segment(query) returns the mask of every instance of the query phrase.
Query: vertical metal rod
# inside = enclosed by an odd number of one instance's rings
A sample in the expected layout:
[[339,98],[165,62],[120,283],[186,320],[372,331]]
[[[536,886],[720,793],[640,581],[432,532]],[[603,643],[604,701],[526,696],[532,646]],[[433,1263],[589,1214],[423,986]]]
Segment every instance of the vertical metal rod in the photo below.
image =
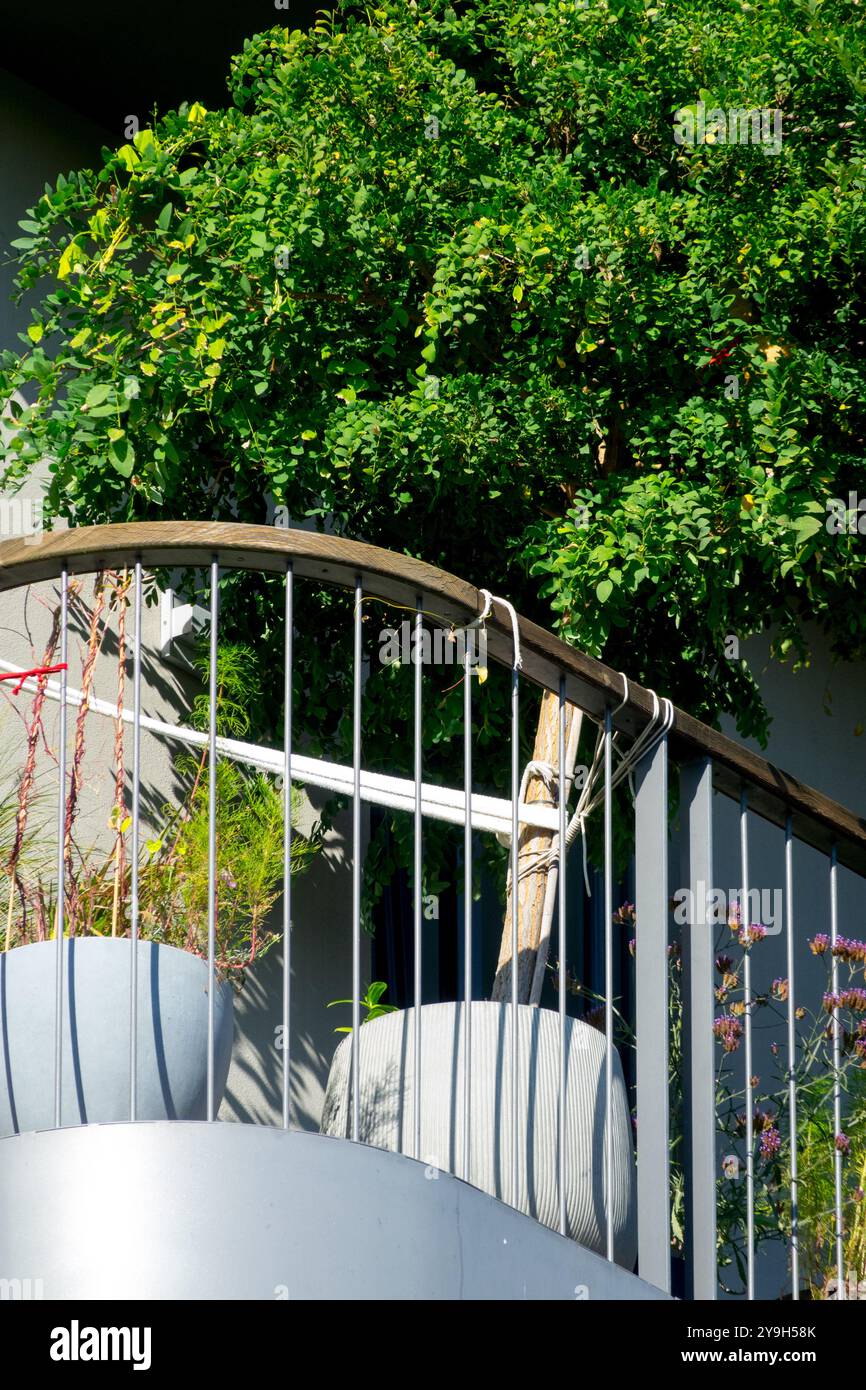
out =
[[788,990],[787,1009],[787,1034],[790,1156],[791,1184],[791,1254],[792,1300],[798,1301],[800,1296],[799,1273],[798,1141],[797,1116],[795,978],[793,893],[793,840],[792,819],[790,814],[786,817],[785,836],[785,868],[786,936]]
[[636,1037],[638,1267],[641,1278],[669,1293],[671,1286],[670,1122],[669,1041],[670,1030],[668,937],[669,933],[668,752],[666,736],[641,759],[635,770],[635,903],[637,927],[635,950],[635,1015]]
[[613,1088],[613,852],[612,833],[612,716],[610,707],[606,705],[604,721],[604,889],[605,1023],[605,1115],[604,1148],[606,1248],[607,1260],[612,1261],[614,1257],[613,1208],[612,1098]]
[[134,617],[135,621],[133,655],[133,764],[131,848],[130,993],[130,1119],[133,1123],[137,1118],[138,982],[139,902],[140,802],[141,762],[141,668],[142,646],[142,561],[136,558],[134,570]]
[[414,810],[414,856],[413,879],[414,946],[414,1026],[413,1075],[413,1154],[417,1161],[421,1159],[421,1027],[423,995],[422,964],[422,838],[423,834],[422,813],[422,752],[423,596],[416,595],[414,663],[414,700],[413,723],[415,801]]
[[362,702],[362,612],[363,588],[361,576],[357,574],[355,582],[353,685],[353,793],[352,826],[352,1036],[351,1063],[352,1117],[352,1139],[358,1142],[360,1131],[360,1040],[361,914],[361,724]]
[[216,811],[217,793],[217,741],[218,632],[219,564],[214,556],[210,571],[210,656],[208,731],[209,737],[208,778],[208,1031],[207,1086],[207,1121],[215,1121],[215,1028],[217,881]]
[[566,912],[567,903],[566,884],[566,813],[567,791],[565,723],[566,702],[565,695],[565,677],[561,674],[559,683],[558,764],[559,857],[557,888],[559,926],[558,931],[559,962],[558,979],[559,1038],[559,1061],[558,1170],[559,1218],[560,1234],[567,1236],[566,1177],[567,1112],[566,1107],[567,1083],[566,986],[567,951]]
[[471,811],[472,781],[472,702],[471,681],[472,665],[467,643],[464,659],[464,781],[465,803],[464,846],[464,1016],[463,1039],[463,1156],[462,1173],[465,1181],[471,1181],[471,1030],[473,951],[472,933],[473,925],[473,841]]
[[[837,1300],[845,1300],[845,1271],[843,1237],[843,1156],[841,1150],[834,1146],[834,1205],[837,1276]],[[831,849],[830,870],[831,912],[831,987],[834,998],[838,998],[839,988],[839,964],[834,950],[838,939],[838,869],[837,846],[834,842]],[[832,1011],[832,1052],[834,1081],[833,1093],[834,1138],[840,1134],[842,1128],[841,1105],[841,1044],[842,1026],[839,1008],[835,1006]]]
[[284,839],[283,848],[283,959],[282,1002],[282,1042],[283,1054],[282,1077],[282,1127],[287,1130],[290,1123],[291,1083],[291,1046],[290,1042],[291,1006],[291,927],[292,923],[291,874],[292,830],[292,765],[293,627],[293,566],[290,559],[286,567],[285,590],[284,667],[284,728],[283,803]]
[[60,686],[58,766],[59,764],[57,906],[55,919],[56,955],[55,1038],[54,1077],[54,1128],[60,1128],[62,1123],[62,1078],[64,935],[65,889],[65,828],[67,799],[66,776],[66,758],[67,738],[66,723],[67,701],[68,621],[68,567],[65,561],[61,574],[61,661],[62,666]]
[[511,999],[511,1187],[512,1206],[518,1207],[520,1197],[518,1141],[519,1066],[519,934],[520,912],[519,873],[519,810],[518,799],[520,786],[519,713],[519,670],[515,650],[512,671],[511,710],[511,804],[512,817],[511,838],[512,940]]
[[741,900],[740,927],[747,944],[744,949],[743,974],[745,1097],[745,1130],[747,1209],[747,1299],[753,1300],[755,1295],[754,1164],[754,1130],[752,1021],[751,952],[749,928],[751,924],[749,870],[748,827],[748,791],[743,787],[740,798]]

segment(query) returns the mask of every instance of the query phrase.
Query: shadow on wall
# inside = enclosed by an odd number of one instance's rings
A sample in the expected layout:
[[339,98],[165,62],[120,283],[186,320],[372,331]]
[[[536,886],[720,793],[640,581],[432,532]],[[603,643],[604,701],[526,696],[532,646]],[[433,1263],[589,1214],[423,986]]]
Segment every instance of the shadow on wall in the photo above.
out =
[[[291,1088],[290,1119],[293,1127],[318,1131],[331,1059],[342,1036],[333,1030],[343,1019],[327,1008],[329,1001],[351,995],[352,942],[351,811],[342,813],[325,839],[323,849],[292,883],[292,977],[290,1031]],[[249,971],[235,1003],[235,1040],[231,1071],[219,1119],[280,1126],[282,1119],[282,999],[283,953],[279,945]],[[370,940],[362,932],[362,987],[369,975]],[[282,900],[274,908],[275,920],[282,923]]]

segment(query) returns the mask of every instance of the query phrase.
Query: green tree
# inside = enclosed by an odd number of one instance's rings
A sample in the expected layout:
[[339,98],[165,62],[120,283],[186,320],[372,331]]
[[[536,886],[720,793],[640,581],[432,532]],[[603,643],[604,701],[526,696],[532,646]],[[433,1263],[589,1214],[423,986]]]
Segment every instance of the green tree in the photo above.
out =
[[[19,288],[35,307],[22,352],[2,355],[0,394],[20,388],[28,402],[5,458],[11,478],[51,456],[51,507],[80,523],[161,516],[265,521],[266,494],[292,516],[422,558],[511,597],[520,609],[710,721],[731,712],[743,734],[766,735],[767,715],[747,668],[726,654],[726,639],[774,627],[777,655],[808,660],[804,618],[824,626],[839,657],[864,654],[864,537],[825,529],[826,503],[856,487],[863,445],[865,63],[858,0],[696,1],[688,6],[632,0],[386,2],[374,9],[347,5],[306,33],[276,29],[251,39],[232,65],[226,109],[183,105],[102,158],[100,167],[59,178],[21,224]],[[347,601],[334,593],[315,600],[316,643],[299,652],[300,713],[316,746],[346,747]],[[781,144],[675,141],[675,113],[696,106],[781,111]],[[381,669],[364,759],[394,766],[394,730],[407,715],[407,673]],[[277,640],[277,596],[268,581],[227,577],[227,621]],[[426,715],[431,774],[458,775],[459,691],[433,699]],[[485,689],[480,750],[498,747],[505,731],[507,689],[492,678]]]

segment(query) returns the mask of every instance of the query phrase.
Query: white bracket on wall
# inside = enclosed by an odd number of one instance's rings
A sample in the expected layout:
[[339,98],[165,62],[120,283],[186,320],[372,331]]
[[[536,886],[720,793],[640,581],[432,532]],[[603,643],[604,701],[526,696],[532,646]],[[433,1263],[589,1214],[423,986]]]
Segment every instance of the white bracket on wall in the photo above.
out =
[[173,589],[167,589],[160,595],[160,652],[165,659],[178,658],[177,642],[184,637],[192,637],[203,628],[209,617],[208,610],[199,605],[179,602]]

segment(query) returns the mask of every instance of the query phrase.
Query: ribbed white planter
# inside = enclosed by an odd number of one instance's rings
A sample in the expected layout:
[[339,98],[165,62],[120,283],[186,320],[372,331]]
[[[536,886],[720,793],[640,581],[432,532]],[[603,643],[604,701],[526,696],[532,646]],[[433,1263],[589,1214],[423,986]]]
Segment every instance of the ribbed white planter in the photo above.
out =
[[[126,938],[82,937],[64,941],[62,1081],[62,1125],[129,1120],[130,1114],[130,986],[131,942]],[[206,962],[170,946],[138,943],[137,1116],[138,1120],[206,1118],[208,983]],[[46,941],[0,953],[0,1136],[54,1128],[56,944]],[[218,1105],[226,1084],[233,1039],[233,990],[227,983],[218,983],[215,998],[215,1097]]]
[[[463,1062],[465,1005],[450,1002],[421,1008],[421,1157],[431,1177],[440,1168],[511,1204],[552,1229],[560,1229],[557,1173],[560,1048],[558,1013],[528,1006],[518,1007],[518,1151],[520,1186],[516,1202],[511,1191],[511,1005],[478,1001],[471,1005],[471,1064],[470,1173],[463,1173]],[[605,1037],[596,1029],[578,1020],[566,1019],[566,1139],[565,1180],[568,1233],[575,1241],[604,1255],[606,1247],[604,1138],[605,1116]],[[414,1009],[409,1009],[363,1024],[360,1030],[360,1139],[370,1145],[414,1156]],[[619,1055],[614,1051],[611,1133],[614,1252],[617,1263],[632,1269],[636,1256],[635,1180],[630,1115]],[[351,1034],[336,1049],[327,1088],[320,1132],[341,1137],[351,1136]]]

